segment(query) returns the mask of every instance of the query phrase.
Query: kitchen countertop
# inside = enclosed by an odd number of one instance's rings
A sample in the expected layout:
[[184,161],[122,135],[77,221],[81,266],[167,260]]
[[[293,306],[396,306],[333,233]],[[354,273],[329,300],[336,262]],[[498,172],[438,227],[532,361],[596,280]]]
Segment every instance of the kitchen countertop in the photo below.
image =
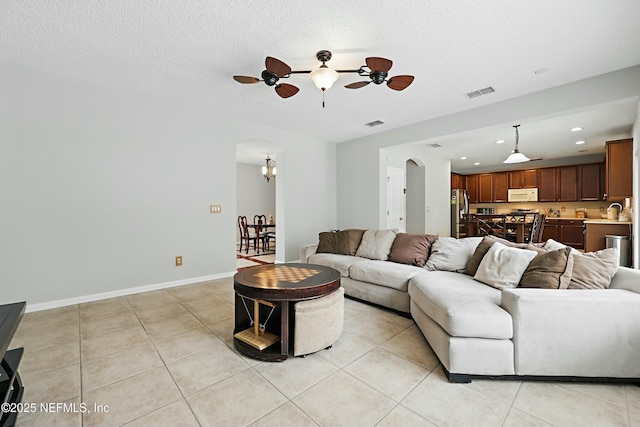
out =
[[584,223],[595,224],[632,224],[632,222],[630,221],[622,221],[606,219],[602,219],[586,218]]

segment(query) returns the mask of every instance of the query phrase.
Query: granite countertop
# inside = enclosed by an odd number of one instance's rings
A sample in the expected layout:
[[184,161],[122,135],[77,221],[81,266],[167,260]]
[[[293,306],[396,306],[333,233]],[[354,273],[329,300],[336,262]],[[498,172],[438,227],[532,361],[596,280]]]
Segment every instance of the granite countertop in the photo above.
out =
[[630,221],[622,221],[606,219],[602,219],[586,218],[584,223],[595,224],[632,224],[632,222]]

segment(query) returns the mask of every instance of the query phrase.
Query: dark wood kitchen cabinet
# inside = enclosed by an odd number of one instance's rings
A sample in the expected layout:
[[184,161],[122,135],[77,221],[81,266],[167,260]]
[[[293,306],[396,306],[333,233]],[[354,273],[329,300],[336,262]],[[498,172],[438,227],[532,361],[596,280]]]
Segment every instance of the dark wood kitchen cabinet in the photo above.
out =
[[451,173],[451,189],[465,189],[465,177],[462,175],[454,173]]
[[498,172],[493,174],[492,178],[493,194],[493,202],[508,202],[508,190],[509,176],[508,172]]
[[469,200],[469,203],[478,203],[479,199],[479,176],[476,174],[466,176],[466,187]]
[[537,177],[537,169],[532,169],[528,170],[509,171],[509,189],[538,188]]
[[557,168],[545,168],[537,170],[538,196],[538,202],[553,202],[557,201],[557,186],[556,184]]
[[592,164],[580,165],[578,166],[579,176],[579,190],[580,194],[579,201],[598,201],[603,199],[603,192],[601,186],[601,175],[603,166],[599,163]]
[[542,236],[542,241],[547,241],[548,239],[552,239],[559,242],[558,220],[551,218],[546,218],[544,223],[545,223]]
[[557,201],[578,201],[578,166],[566,166],[557,168],[558,173],[557,178],[558,186],[557,184],[558,192]]
[[492,182],[493,174],[490,173],[478,174],[478,203],[489,203],[493,202],[493,186]]
[[621,201],[627,197],[632,197],[633,149],[633,139],[623,139],[625,140],[606,141],[606,175],[605,179],[606,183],[606,194],[607,200],[614,201]]
[[560,219],[558,222],[559,241],[564,244],[579,249],[584,249],[584,220],[577,220]]

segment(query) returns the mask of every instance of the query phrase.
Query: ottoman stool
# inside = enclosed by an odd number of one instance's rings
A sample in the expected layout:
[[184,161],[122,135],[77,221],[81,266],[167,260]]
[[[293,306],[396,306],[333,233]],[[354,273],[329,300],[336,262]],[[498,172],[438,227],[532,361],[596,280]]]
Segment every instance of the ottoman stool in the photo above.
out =
[[343,330],[344,322],[344,288],[339,288],[338,290],[328,295],[315,299],[295,303],[294,308],[295,317],[294,320],[294,338],[293,342],[294,350],[294,356],[306,355],[329,347],[339,338]]

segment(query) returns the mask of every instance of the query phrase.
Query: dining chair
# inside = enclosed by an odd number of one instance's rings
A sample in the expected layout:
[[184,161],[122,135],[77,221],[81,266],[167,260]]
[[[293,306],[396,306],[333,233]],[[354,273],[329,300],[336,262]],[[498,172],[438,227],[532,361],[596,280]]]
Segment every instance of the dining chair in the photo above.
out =
[[542,243],[542,238],[545,221],[546,215],[544,214],[538,214],[534,220],[531,228],[529,236],[528,243]]
[[266,215],[254,215],[253,224],[254,229],[256,234],[256,238],[262,243],[262,248],[265,253],[268,247],[267,236],[267,231],[266,227],[267,221]]
[[495,236],[505,238],[506,236],[506,215],[476,215],[475,220],[475,231],[478,236]]
[[[256,250],[256,244],[258,237],[253,229],[248,226],[246,216],[238,216],[238,225],[240,233],[240,245],[239,252],[242,252],[243,242],[246,243],[245,253],[248,254],[249,247],[249,243],[252,239],[254,243],[254,250]],[[259,253],[259,246],[258,251]]]

